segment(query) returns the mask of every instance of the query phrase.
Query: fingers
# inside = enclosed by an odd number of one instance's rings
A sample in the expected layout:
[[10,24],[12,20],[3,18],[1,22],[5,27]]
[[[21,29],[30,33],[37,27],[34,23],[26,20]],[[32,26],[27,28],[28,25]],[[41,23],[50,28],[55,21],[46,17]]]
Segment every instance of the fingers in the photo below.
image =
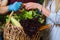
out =
[[27,3],[23,3],[21,8],[25,8],[25,4]]
[[24,4],[25,8],[25,9],[29,10],[32,9],[36,9],[37,7],[37,3],[28,2],[30,3],[26,3]]
[[30,3],[27,3],[23,4],[25,7],[25,9],[30,10],[32,8],[32,4]]
[[27,4],[25,3],[21,4],[24,6]]

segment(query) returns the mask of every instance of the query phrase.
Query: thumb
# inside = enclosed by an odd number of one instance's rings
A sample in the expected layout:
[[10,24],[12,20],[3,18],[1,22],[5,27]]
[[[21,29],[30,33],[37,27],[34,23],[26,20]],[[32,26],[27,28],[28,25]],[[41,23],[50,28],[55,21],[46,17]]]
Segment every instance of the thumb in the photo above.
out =
[[23,6],[26,6],[27,3],[23,3]]
[[22,6],[24,9],[26,5],[26,3],[23,3]]

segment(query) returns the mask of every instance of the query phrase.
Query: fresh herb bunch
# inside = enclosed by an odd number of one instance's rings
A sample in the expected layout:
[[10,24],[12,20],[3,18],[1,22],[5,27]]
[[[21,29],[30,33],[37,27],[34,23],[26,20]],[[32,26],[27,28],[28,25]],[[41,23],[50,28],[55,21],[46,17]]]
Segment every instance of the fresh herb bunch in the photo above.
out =
[[[32,10],[26,11],[28,10],[23,9],[21,13],[20,11],[20,14],[18,14],[14,13],[13,16],[17,21],[24,20],[31,19],[39,17],[38,21],[42,24],[44,23],[44,19],[42,14],[41,13],[39,14],[36,12],[39,10]],[[7,22],[9,14],[8,16],[7,14],[6,21]]]

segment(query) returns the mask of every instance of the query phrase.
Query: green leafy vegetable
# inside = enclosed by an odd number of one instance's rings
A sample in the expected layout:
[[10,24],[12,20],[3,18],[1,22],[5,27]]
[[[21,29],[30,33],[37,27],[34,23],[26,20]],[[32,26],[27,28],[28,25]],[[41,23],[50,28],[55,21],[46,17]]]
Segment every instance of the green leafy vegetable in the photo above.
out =
[[21,28],[22,30],[22,26],[21,25],[15,18],[11,17],[10,19],[13,25]]

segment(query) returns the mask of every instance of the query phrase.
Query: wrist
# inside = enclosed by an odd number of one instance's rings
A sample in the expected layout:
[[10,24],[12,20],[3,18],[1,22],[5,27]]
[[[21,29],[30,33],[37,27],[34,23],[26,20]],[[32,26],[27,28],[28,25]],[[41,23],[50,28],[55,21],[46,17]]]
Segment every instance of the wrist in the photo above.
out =
[[8,5],[8,11],[12,11],[13,7],[12,9],[12,5]]

